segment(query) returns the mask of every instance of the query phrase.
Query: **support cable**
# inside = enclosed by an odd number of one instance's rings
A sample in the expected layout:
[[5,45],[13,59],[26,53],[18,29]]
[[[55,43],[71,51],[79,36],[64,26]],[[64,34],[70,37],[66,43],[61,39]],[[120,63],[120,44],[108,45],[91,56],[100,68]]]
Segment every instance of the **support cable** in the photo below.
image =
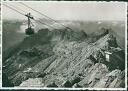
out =
[[55,20],[44,14],[34,9],[27,5],[22,2],[18,2],[21,4],[28,8],[29,8],[34,11],[45,17],[46,17],[51,20],[59,24],[68,29],[72,30],[72,29],[64,25],[59,23]]
[[[24,16],[27,16],[23,13],[22,13],[16,9],[11,7],[11,6],[4,4],[3,5],[16,12]],[[42,24],[50,27],[54,29],[55,29],[55,28],[47,24],[40,21],[33,18],[32,20],[33,20]]]

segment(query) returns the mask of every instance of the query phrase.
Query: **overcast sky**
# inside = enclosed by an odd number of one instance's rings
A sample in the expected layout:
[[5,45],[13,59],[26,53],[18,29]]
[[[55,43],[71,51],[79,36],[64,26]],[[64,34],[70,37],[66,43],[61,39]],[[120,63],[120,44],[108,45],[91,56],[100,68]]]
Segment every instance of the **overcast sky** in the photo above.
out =
[[[100,3],[92,2],[94,3],[90,2],[23,2],[26,4],[34,9],[35,9],[54,19],[59,20],[125,20],[125,3],[121,2],[123,3],[101,2]],[[3,7],[3,18],[6,19],[25,19],[27,18],[14,11],[4,6]],[[33,11],[29,9],[17,2],[9,2],[7,3],[3,3],[8,5],[10,5],[8,4],[15,6],[18,10],[22,12],[20,9],[24,10],[27,14],[27,12],[31,12],[32,15],[35,16],[36,20],[38,18],[42,18],[44,17],[40,15]]]

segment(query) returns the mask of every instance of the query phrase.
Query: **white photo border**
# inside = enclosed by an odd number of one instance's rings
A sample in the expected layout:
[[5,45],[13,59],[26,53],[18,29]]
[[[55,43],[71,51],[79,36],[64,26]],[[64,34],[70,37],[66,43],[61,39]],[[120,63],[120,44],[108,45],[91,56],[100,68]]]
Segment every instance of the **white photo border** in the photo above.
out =
[[[67,1],[70,2],[76,2],[76,3],[80,2],[84,2],[89,3],[87,2],[91,3],[89,2],[96,3],[104,3],[102,2],[111,3],[123,3],[121,2],[125,3],[125,8],[126,6],[125,11],[126,12],[125,15],[126,15],[125,20],[125,88],[51,88],[51,87],[49,88],[45,87],[41,88],[33,87],[4,87],[0,86],[0,89],[7,90],[5,89],[10,90],[54,90],[52,89],[57,90],[111,90],[116,91],[114,90],[119,91],[117,90],[121,91],[119,90],[125,90],[127,91],[127,13],[128,13],[127,11],[128,7],[128,3],[123,1],[108,1],[110,2],[104,1]],[[1,60],[0,58],[1,62],[0,61],[1,65],[1,73],[2,73],[2,30],[3,32],[2,28],[3,20],[2,22],[3,16],[2,18],[3,14],[2,12],[3,12],[2,6],[3,7],[2,3],[5,2],[12,2],[14,3],[19,2],[23,2],[27,3],[32,2],[42,2],[40,3],[46,2],[50,2],[48,3],[53,2],[59,2],[63,3],[64,2],[68,2],[66,1],[19,1],[21,0],[17,1],[7,1],[1,0],[1,32],[0,30],[1,38],[1,45],[0,43],[1,51],[1,56],[0,54],[1,58],[0,56]],[[2,78],[2,74],[1,74],[1,78]]]

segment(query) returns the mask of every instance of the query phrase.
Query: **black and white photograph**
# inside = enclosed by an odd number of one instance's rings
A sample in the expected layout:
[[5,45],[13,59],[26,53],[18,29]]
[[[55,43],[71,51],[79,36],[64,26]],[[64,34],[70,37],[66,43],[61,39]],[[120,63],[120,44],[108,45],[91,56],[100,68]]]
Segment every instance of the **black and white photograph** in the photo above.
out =
[[126,3],[122,2],[3,2],[2,5],[2,87],[5,88],[54,88],[115,88],[115,90],[119,88],[124,89],[126,88],[126,52],[126,44],[125,40],[126,38],[127,14]]

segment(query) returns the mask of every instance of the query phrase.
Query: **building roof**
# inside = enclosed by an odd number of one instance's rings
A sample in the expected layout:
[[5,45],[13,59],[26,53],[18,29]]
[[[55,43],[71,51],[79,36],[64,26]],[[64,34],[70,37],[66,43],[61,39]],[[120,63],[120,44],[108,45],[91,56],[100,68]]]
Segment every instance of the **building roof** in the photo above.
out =
[[106,51],[105,52],[105,53],[110,55],[111,54],[117,52],[122,51],[122,49],[118,47],[117,48],[113,47],[110,47],[112,48]]

